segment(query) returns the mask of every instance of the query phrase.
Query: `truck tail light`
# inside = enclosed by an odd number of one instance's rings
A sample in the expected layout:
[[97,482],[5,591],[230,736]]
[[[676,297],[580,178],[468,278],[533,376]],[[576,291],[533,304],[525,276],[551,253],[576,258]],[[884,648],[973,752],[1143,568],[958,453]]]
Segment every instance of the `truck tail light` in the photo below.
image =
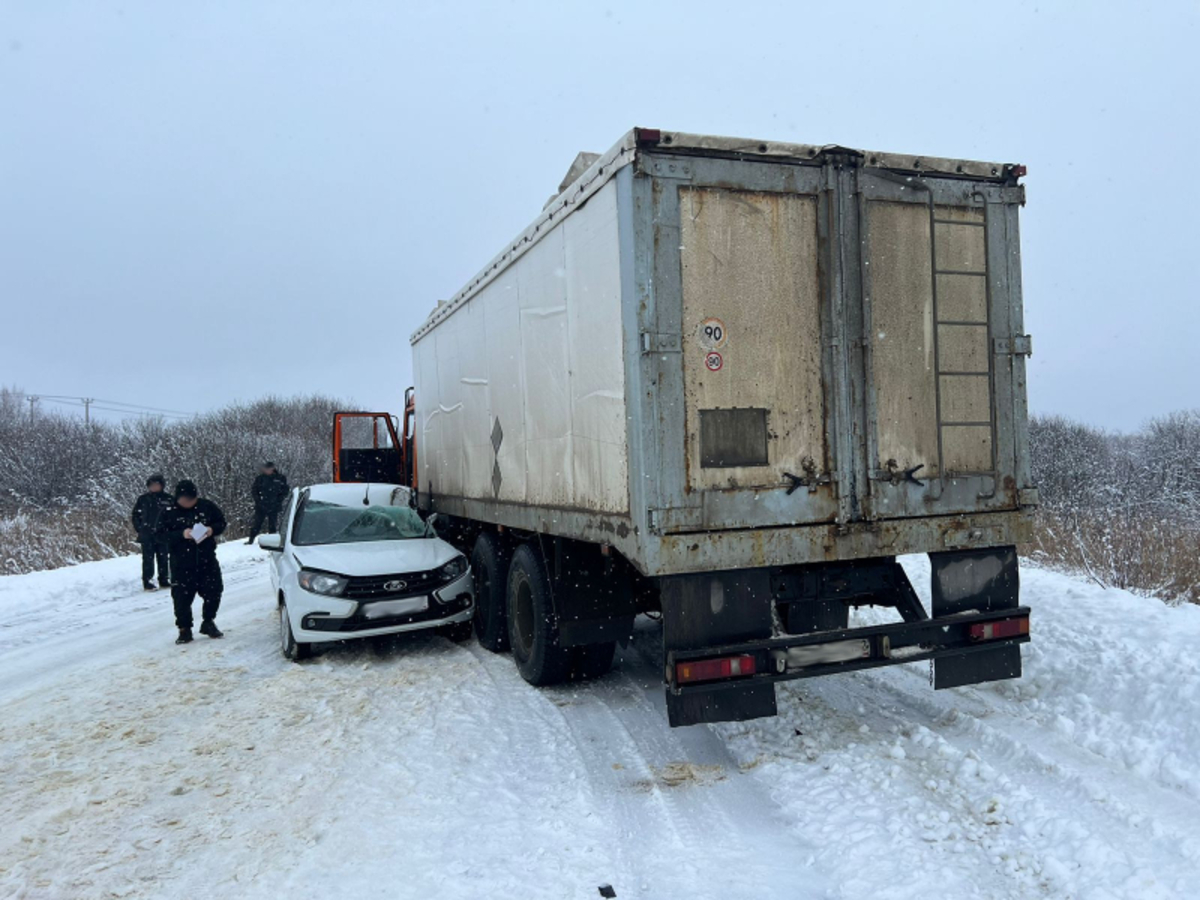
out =
[[756,673],[756,661],[754,655],[740,655],[730,657],[682,662],[676,664],[676,679],[678,683],[690,683],[716,680],[724,678],[752,675]]
[[995,640],[1020,636],[1029,634],[1029,619],[1027,616],[986,623],[973,624],[969,628],[969,636],[972,641],[980,641]]

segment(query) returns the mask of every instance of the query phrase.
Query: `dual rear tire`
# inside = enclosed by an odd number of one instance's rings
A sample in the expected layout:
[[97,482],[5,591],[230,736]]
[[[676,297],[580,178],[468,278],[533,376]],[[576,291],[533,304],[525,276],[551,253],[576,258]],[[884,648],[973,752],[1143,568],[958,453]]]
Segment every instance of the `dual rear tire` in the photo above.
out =
[[519,672],[528,683],[537,686],[557,684],[569,679],[598,677],[610,669],[615,649],[615,642],[575,647],[561,646],[550,579],[541,553],[531,544],[521,544],[510,557],[498,537],[485,531],[477,540],[471,557],[476,580],[476,601],[475,626],[481,645],[495,653],[511,649]]

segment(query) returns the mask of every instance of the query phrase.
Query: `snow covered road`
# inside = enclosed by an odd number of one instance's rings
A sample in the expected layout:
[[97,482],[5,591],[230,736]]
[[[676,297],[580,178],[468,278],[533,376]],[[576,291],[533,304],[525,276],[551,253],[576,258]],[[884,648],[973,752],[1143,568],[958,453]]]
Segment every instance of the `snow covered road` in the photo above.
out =
[[[174,647],[169,597],[139,591],[138,563],[126,558],[0,580],[0,896],[24,898],[406,898],[587,898],[609,883],[619,898],[995,897],[1162,898],[1200,895],[1200,661],[1200,614],[1038,570],[1024,570],[1024,598],[1034,608],[1034,635],[1021,681],[934,693],[920,664],[781,687],[778,719],[671,730],[665,725],[655,625],[645,621],[610,675],[594,683],[539,691],[521,681],[509,659],[431,636],[337,646],[302,665],[281,658],[263,553],[246,546],[224,545],[227,595],[220,618],[226,640]],[[928,595],[928,566],[917,557],[905,561],[920,593]]]

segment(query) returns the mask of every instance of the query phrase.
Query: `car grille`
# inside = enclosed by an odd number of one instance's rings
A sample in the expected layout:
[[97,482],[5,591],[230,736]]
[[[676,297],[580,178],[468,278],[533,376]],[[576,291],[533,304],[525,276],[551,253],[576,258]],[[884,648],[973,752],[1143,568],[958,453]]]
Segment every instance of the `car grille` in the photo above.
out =
[[319,614],[306,617],[304,626],[307,630],[343,633],[397,627],[435,621],[446,618],[470,608],[472,600],[470,593],[464,592],[442,604],[432,602],[428,609],[409,614],[389,617],[368,619],[359,614],[346,618],[325,617]]
[[[341,596],[346,599],[364,601],[390,599],[427,593],[447,583],[439,569],[421,572],[401,573],[380,576],[358,577],[351,577]],[[404,582],[404,588],[390,590],[384,586],[395,581]]]

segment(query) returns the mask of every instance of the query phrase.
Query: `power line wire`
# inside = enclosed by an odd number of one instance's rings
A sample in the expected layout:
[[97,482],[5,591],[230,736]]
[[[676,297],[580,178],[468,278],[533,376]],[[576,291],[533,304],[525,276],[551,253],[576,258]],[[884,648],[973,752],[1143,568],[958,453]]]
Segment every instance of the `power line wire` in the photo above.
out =
[[179,411],[133,404],[116,404],[120,402],[99,400],[93,398],[41,394],[28,396],[36,396],[39,401],[44,400],[63,405],[87,408],[92,406],[96,409],[121,413],[127,415],[155,415],[178,419],[186,419],[194,417],[195,413],[187,413]]
[[38,397],[45,399],[67,401],[83,401],[104,403],[111,405],[171,414],[190,416],[196,414],[188,411],[156,407],[142,404],[130,403],[99,398],[92,398],[70,395],[57,395],[39,394]]

